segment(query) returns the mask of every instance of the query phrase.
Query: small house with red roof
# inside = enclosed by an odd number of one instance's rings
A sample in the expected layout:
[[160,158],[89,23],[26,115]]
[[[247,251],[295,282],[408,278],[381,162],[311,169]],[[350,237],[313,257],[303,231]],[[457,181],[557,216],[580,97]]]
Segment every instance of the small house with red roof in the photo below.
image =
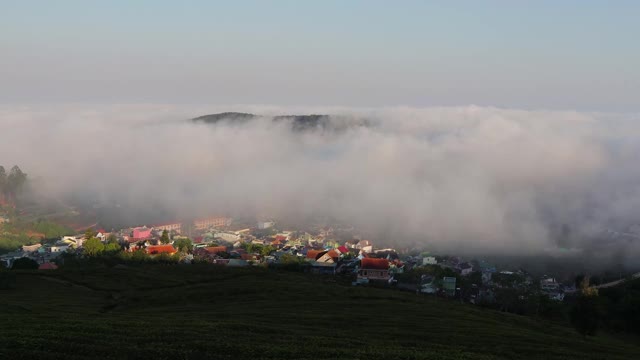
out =
[[335,249],[331,249],[331,250],[325,252],[325,253],[318,257],[317,262],[330,263],[337,263],[341,257],[342,256],[341,252]]
[[177,251],[173,246],[173,245],[168,244],[170,245],[154,245],[148,246],[145,248],[147,253],[151,255],[163,254],[164,253],[171,255],[175,254]]
[[325,250],[320,250],[308,249],[306,253],[306,259],[310,261],[314,261],[316,260],[326,252]]
[[370,281],[387,281],[390,279],[389,270],[390,264],[386,259],[372,258],[366,257],[361,259],[361,264],[357,274],[357,278],[358,282],[362,282],[366,283]]

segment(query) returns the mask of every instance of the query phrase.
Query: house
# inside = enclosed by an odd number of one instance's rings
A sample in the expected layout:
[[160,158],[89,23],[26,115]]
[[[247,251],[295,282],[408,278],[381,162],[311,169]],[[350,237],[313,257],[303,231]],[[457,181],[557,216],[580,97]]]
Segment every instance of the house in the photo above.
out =
[[240,259],[247,261],[251,261],[255,262],[259,261],[259,256],[255,254],[242,253],[241,255],[240,253]]
[[337,264],[332,262],[331,263],[314,261],[314,262],[309,263],[311,264],[310,272],[315,274],[330,275],[334,275],[335,273]]
[[449,296],[455,296],[456,288],[456,278],[454,277],[443,277],[442,283],[443,291],[444,289],[446,295]]
[[212,217],[197,219],[194,222],[194,226],[196,230],[203,230],[207,229],[211,227],[216,228],[230,226],[232,219],[227,217],[218,216],[216,217]]
[[225,241],[230,243],[234,243],[240,240],[241,239],[241,235],[234,232],[218,232],[214,234],[214,238],[219,238]]
[[180,233],[182,228],[182,223],[178,222],[173,222],[175,223],[165,223],[151,226],[154,230],[163,231],[165,230],[169,232],[174,231],[178,233]]
[[338,250],[336,249],[332,249],[319,256],[317,260],[317,262],[328,263],[337,263],[340,259],[342,257],[342,253]]
[[84,235],[78,235],[74,236],[63,236],[60,241],[57,242],[59,243],[68,245],[71,247],[77,248],[82,247],[83,244],[85,240]]
[[223,246],[217,246],[213,247],[205,247],[204,250],[205,251],[210,254],[216,254],[222,252],[227,252],[227,247]]
[[367,283],[371,281],[387,281],[390,279],[389,270],[389,263],[386,259],[370,258],[362,258],[361,261],[360,268],[357,274],[357,282],[362,283]]
[[246,260],[238,259],[228,259],[228,261],[226,265],[230,267],[244,267],[249,266],[249,264]]
[[306,259],[310,261],[314,261],[326,253],[327,252],[323,250],[319,250],[309,249],[306,252]]
[[560,288],[560,283],[556,282],[555,278],[548,278],[540,281],[540,287],[541,291],[549,293],[553,293],[558,292]]
[[438,263],[438,262],[435,256],[427,256],[422,259],[422,264],[425,265],[437,265]]
[[151,245],[153,246],[148,246],[145,248],[147,253],[151,255],[161,254],[165,253],[171,255],[175,254],[178,250],[173,247],[173,245]]
[[55,246],[50,246],[48,249],[50,253],[59,253],[67,251],[69,247],[68,245],[53,245]]
[[468,263],[462,263],[458,265],[458,269],[457,269],[462,276],[467,276],[472,273],[473,269],[471,265]]
[[371,241],[367,240],[360,240],[355,247],[357,249],[362,250],[366,252],[371,252],[373,248]]
[[488,272],[488,271],[486,272],[482,272],[482,282],[483,284],[487,284],[491,282],[492,276],[492,272]]
[[284,244],[284,241],[282,241],[278,239],[271,241],[270,245],[277,248],[281,248]]
[[275,224],[275,222],[271,221],[259,221],[257,224],[257,228],[261,230],[272,228]]
[[133,229],[131,236],[134,242],[135,241],[139,241],[149,239],[151,236],[152,230],[151,228],[143,227],[138,227]]
[[34,252],[38,250],[42,245],[40,244],[35,244],[33,245],[23,245],[22,247],[22,251],[25,252]]
[[54,270],[58,268],[59,267],[55,264],[50,262],[47,262],[40,265],[39,264],[38,270]]
[[565,296],[564,292],[560,291],[555,291],[554,292],[550,292],[546,295],[550,298],[549,299],[556,301],[561,302],[563,301]]
[[437,285],[435,281],[435,277],[426,274],[421,276],[420,287],[420,292],[423,293],[429,294],[433,294],[437,293],[438,289]]

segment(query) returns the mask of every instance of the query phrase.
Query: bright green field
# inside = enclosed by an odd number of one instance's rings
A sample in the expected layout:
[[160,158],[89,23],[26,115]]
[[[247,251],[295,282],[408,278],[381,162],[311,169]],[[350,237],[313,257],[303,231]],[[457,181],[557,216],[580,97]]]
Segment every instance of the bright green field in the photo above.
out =
[[227,269],[208,266],[155,265],[118,269],[18,272],[15,290],[0,290],[0,359],[70,359],[93,358],[129,359],[197,359],[220,358],[235,359],[286,358],[327,359],[339,358],[352,359],[513,359],[522,358],[557,359],[640,359],[640,346],[605,335],[584,339],[572,329],[534,319],[482,309],[473,306],[397,291],[346,286],[327,279],[292,273],[271,272],[260,269]]

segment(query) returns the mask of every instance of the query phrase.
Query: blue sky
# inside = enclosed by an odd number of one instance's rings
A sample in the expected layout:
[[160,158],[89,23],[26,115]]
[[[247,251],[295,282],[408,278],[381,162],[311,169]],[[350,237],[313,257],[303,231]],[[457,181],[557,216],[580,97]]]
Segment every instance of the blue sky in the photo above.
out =
[[0,102],[9,103],[183,103],[375,106],[481,105],[535,109],[565,109],[633,112],[640,110],[640,20],[640,2],[634,1],[246,1],[13,1],[0,1]]

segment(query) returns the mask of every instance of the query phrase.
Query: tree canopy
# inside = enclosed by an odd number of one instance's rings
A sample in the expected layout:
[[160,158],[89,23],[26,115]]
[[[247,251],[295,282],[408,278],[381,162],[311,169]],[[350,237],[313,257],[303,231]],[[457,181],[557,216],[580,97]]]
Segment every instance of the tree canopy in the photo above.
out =
[[160,240],[161,243],[164,244],[168,244],[170,241],[168,232],[165,228],[165,230],[163,230]]
[[105,250],[105,246],[102,243],[98,238],[92,237],[84,243],[84,253],[88,256],[95,256],[101,253]]
[[27,181],[27,174],[23,172],[16,164],[11,169],[8,174],[3,166],[0,166],[0,196],[9,197],[15,197],[23,189]]

